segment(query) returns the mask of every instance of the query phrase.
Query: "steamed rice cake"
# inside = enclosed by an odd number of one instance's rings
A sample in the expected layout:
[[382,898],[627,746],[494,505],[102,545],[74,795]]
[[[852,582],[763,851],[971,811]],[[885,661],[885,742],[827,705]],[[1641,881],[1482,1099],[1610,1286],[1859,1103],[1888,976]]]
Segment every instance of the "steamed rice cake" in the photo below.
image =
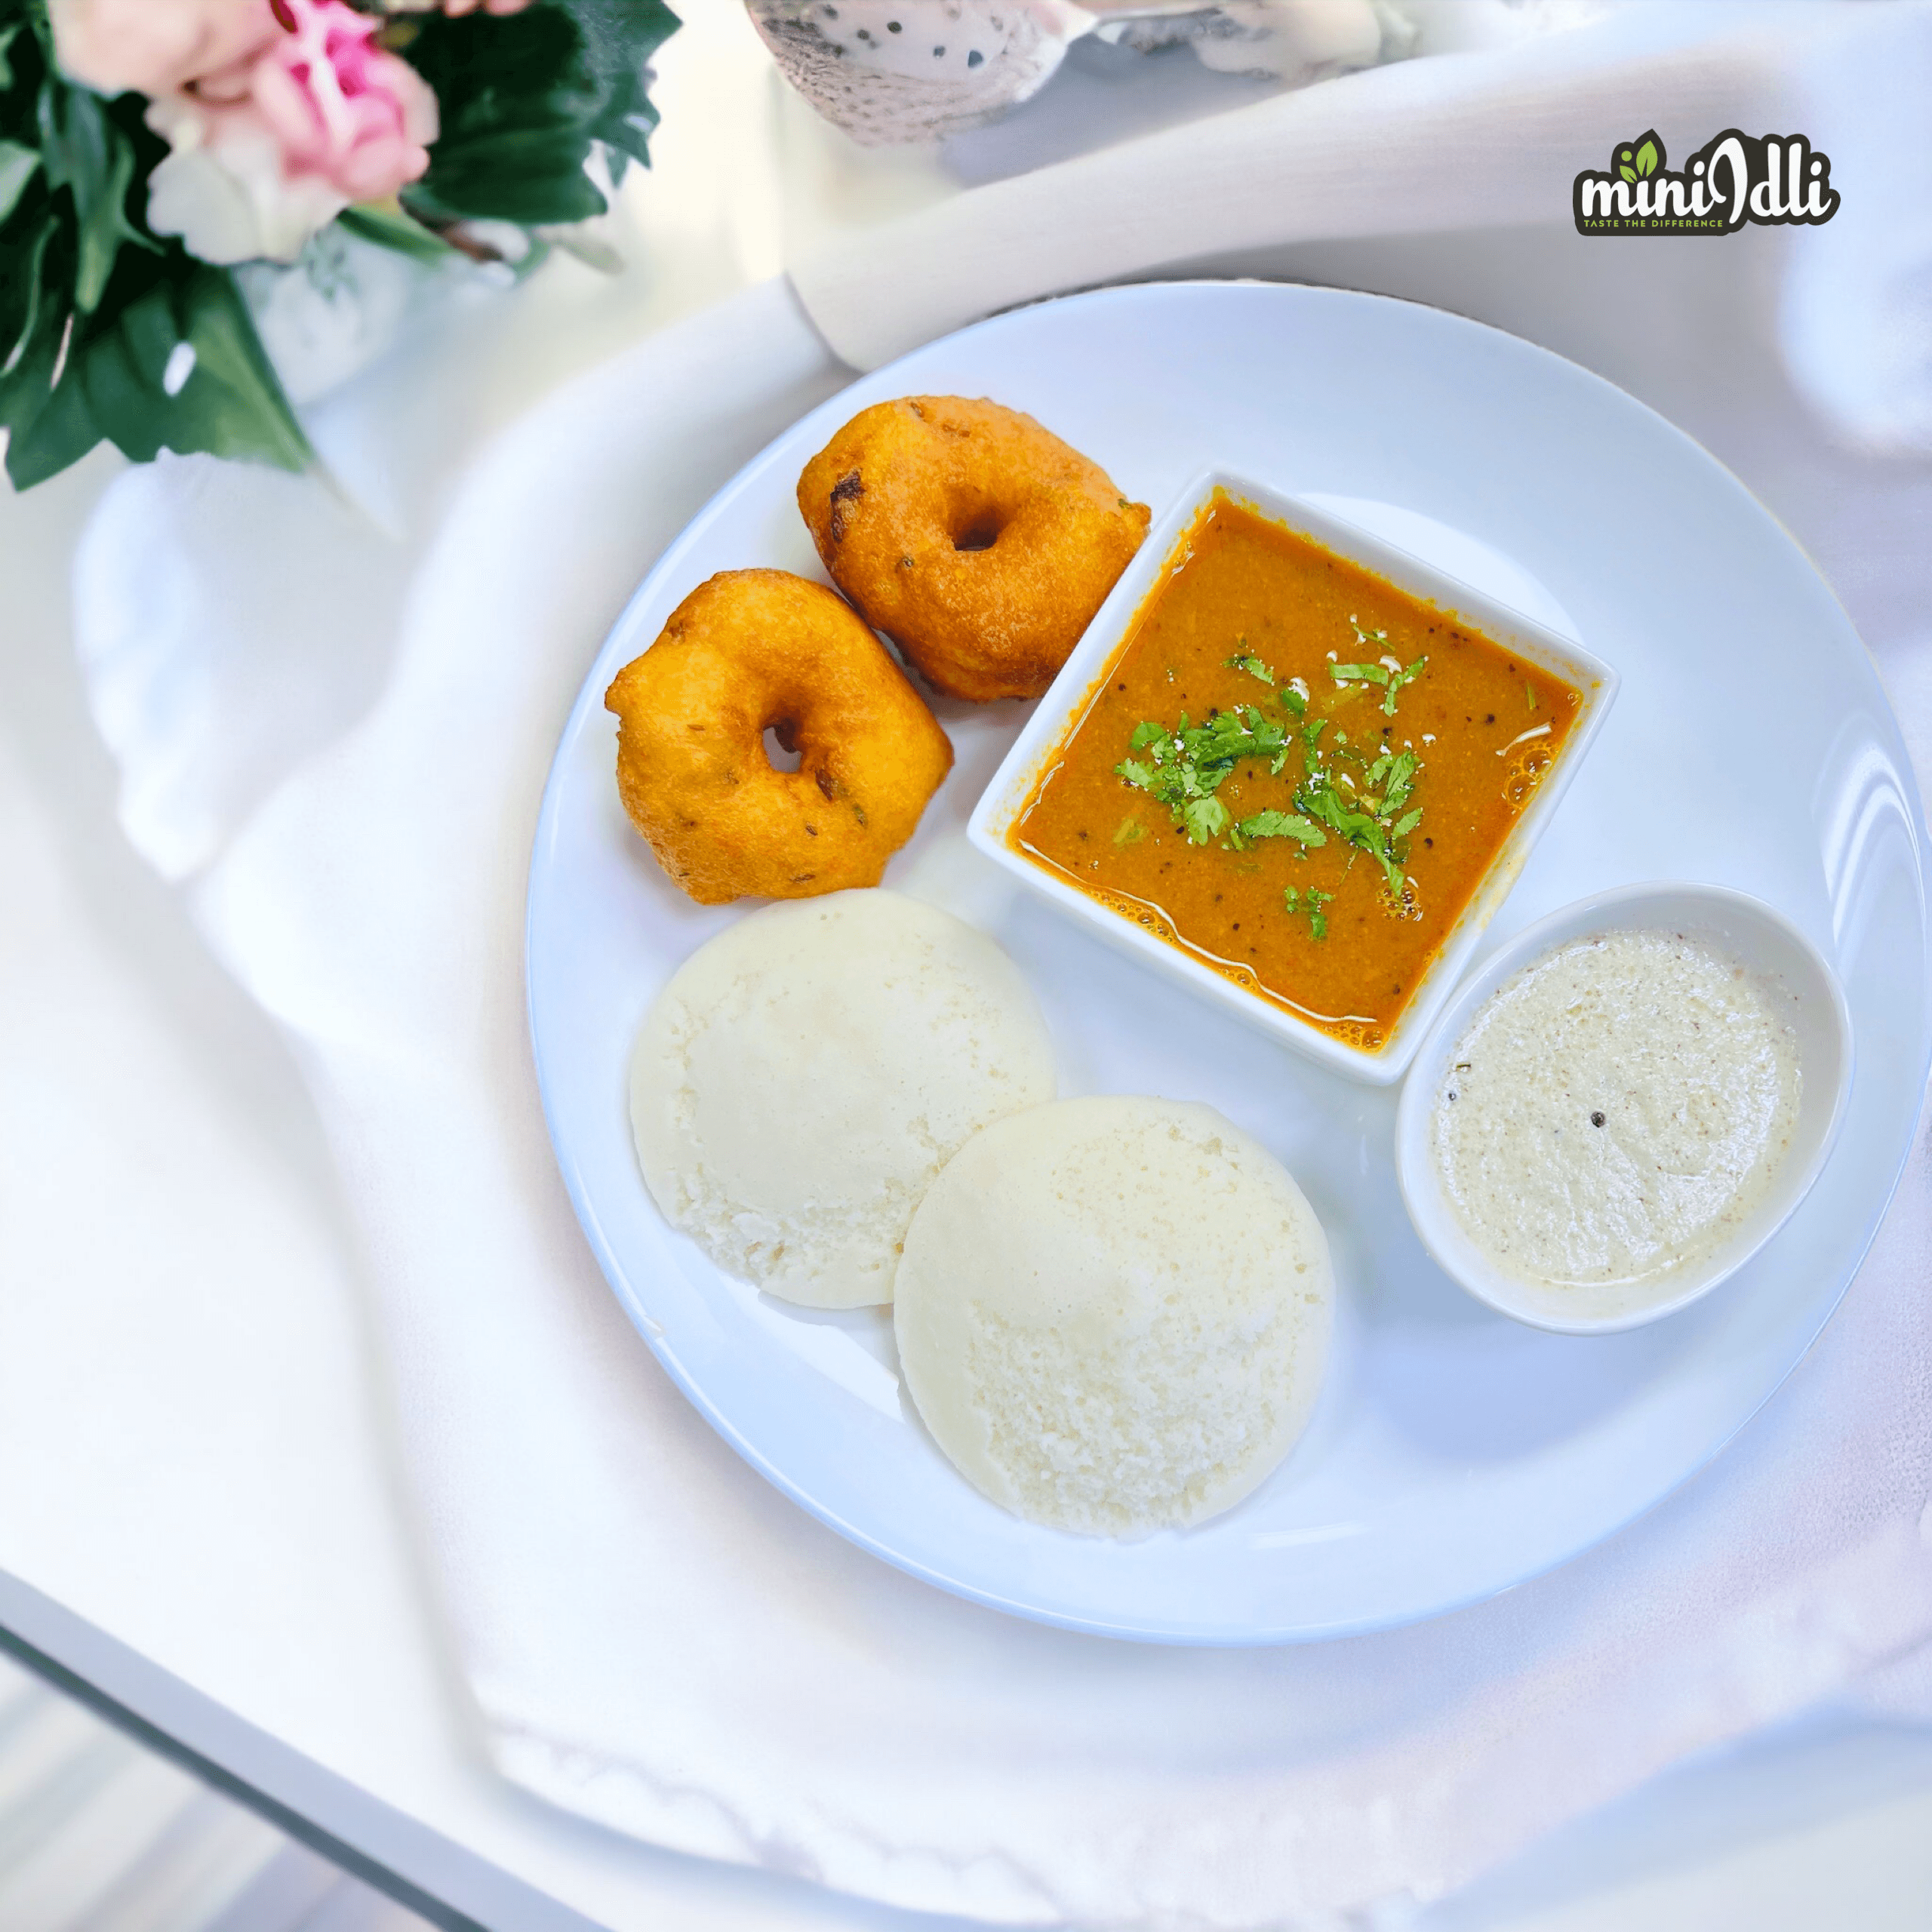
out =
[[1276,1466],[1305,1427],[1323,1374],[1331,1324],[1332,1282],[1326,1236],[1288,1172],[1256,1143],[1206,1106],[1112,1096],[1062,1101],[1004,1118],[969,1140],[931,1186],[912,1219],[898,1270],[894,1319],[902,1371],[924,1421],[946,1455],[992,1500],[1032,1521],[1082,1534],[1131,1536],[1201,1522],[1245,1497]]
[[772,905],[734,923],[684,962],[648,1016],[634,1052],[630,1094],[633,1131],[647,1186],[667,1219],[697,1241],[718,1266],[781,1298],[817,1308],[844,1308],[889,1301],[906,1224],[933,1177],[977,1130],[1054,1097],[1053,1052],[1033,993],[996,943],[946,912],[875,888]]

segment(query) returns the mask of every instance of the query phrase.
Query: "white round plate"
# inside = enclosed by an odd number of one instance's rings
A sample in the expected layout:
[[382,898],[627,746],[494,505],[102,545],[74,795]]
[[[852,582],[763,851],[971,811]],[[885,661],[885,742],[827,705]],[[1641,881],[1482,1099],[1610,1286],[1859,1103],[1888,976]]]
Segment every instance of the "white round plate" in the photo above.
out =
[[[544,801],[530,887],[527,965],[536,1060],[554,1145],[583,1226],[620,1299],[667,1370],[728,1441],[783,1491],[863,1548],[944,1589],[1026,1617],[1117,1636],[1201,1644],[1269,1644],[1390,1627],[1484,1598],[1565,1561],[1630,1521],[1709,1460],[1780,1384],[1829,1317],[1873,1235],[1910,1146],[1932,1049],[1919,804],[1904,748],[1871,664],[1845,616],[1796,547],[1734,477],[1655,414],[1589,373],[1512,337],[1428,308],[1340,291],[1251,284],[1174,284],[1110,290],[1031,308],[969,328],[857,382],[783,435],[718,494],[650,573],[598,658],[568,724]],[[691,589],[716,571],[761,564],[823,577],[793,497],[803,463],[861,406],[911,392],[986,395],[1035,414],[1154,508],[1211,465],[1306,496],[1583,643],[1623,673],[1620,702],[1487,937],[1490,946],[1580,895],[1638,879],[1696,878],[1756,894],[1789,917],[1835,964],[1850,1004],[1858,1069],[1839,1145],[1818,1184],[1775,1240],[1713,1295],[1672,1320],[1612,1337],[1542,1334],[1479,1306],[1433,1266],[1403,1211],[1391,1158],[1396,1095],[1320,1072],[1020,894],[964,843],[964,821],[1025,715],[1022,706],[940,705],[958,764],[884,882],[955,909],[994,934],[1031,978],[1059,1046],[1063,1092],[1135,1091],[1211,1103],[1272,1149],[1300,1180],[1331,1235],[1339,1289],[1337,1347],[1314,1424],[1275,1476],[1236,1509],[1196,1530],[1117,1543],[1026,1525],[980,1497],[924,1435],[897,1376],[888,1311],[799,1311],[721,1275],[660,1217],[641,1180],[626,1118],[626,1063],[638,1021],[678,963],[743,909],[695,907],[666,880],[619,806],[605,688]]]

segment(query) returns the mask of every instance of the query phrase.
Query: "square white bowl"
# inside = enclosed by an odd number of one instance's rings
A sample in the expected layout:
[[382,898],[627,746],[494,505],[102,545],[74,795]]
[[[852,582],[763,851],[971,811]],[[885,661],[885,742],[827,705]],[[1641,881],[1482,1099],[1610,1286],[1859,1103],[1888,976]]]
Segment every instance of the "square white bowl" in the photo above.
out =
[[[1160,516],[1023,730],[973,812],[967,830],[973,846],[1024,884],[1114,945],[1325,1067],[1371,1084],[1399,1079],[1453,989],[1469,955],[1512,886],[1603,723],[1619,684],[1616,671],[1567,638],[1314,504],[1217,469],[1196,478]],[[1027,858],[1008,843],[1011,829],[1034,793],[1043,768],[1097,694],[1155,588],[1186,559],[1183,540],[1217,491],[1435,606],[1487,639],[1578,688],[1582,697],[1576,723],[1381,1048],[1370,1051],[1334,1038],[1291,1011],[1228,978]]]

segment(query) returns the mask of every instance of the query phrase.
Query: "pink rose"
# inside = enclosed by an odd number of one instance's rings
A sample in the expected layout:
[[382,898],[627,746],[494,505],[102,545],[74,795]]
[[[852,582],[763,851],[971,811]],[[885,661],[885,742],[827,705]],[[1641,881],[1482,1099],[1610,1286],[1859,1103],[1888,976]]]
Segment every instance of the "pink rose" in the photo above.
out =
[[192,254],[224,264],[258,257],[292,261],[309,236],[352,202],[384,198],[423,174],[438,129],[436,103],[429,88],[406,63],[372,44],[380,23],[337,0],[274,0],[275,13],[294,23],[292,31],[279,26],[251,59],[208,74],[150,104],[146,118],[174,150],[150,177],[149,220],[155,232],[180,235]]
[[[270,0],[48,0],[59,66],[69,78],[107,96],[131,90],[156,97],[253,60],[271,41],[279,27]],[[482,8],[493,14],[519,11],[530,0],[396,0],[402,10],[464,14]]]
[[205,75],[253,60],[280,32],[268,0],[50,0],[49,13],[59,66],[70,78],[108,97],[131,90],[152,96],[173,92]]
[[372,45],[380,23],[338,0],[279,0],[279,8],[294,20],[295,28],[273,41],[250,71],[250,95],[281,146],[288,173],[321,175],[352,201],[382,198],[419,177],[429,165],[428,146],[438,132],[436,103],[430,89],[404,60]]

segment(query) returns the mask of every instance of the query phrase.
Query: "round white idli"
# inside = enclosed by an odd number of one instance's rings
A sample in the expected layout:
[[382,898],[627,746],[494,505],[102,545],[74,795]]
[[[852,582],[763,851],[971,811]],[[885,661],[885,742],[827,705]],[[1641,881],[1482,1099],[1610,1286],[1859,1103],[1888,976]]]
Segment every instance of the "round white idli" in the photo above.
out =
[[946,912],[875,888],[773,905],[752,912],[702,946],[675,974],[643,1024],[632,1066],[631,1121],[646,1183],[662,1211],[724,1269],[780,1297],[818,1308],[841,1308],[889,1302],[906,1223],[932,1178],[975,1131],[1007,1115],[1053,1098],[1053,1051],[1035,1000],[1019,971],[991,940]]
[[1084,1534],[1131,1536],[1201,1522],[1246,1497],[1276,1466],[1306,1426],[1323,1374],[1331,1320],[1332,1279],[1325,1235],[1293,1177],[1260,1146],[1208,1106],[1146,1098],[1093,1097],[1046,1105],[995,1124],[968,1142],[930,1187],[912,1221],[899,1269],[894,1318],[902,1371],[924,1421],[946,1456],[990,1499],[1032,1521]]

